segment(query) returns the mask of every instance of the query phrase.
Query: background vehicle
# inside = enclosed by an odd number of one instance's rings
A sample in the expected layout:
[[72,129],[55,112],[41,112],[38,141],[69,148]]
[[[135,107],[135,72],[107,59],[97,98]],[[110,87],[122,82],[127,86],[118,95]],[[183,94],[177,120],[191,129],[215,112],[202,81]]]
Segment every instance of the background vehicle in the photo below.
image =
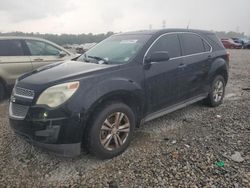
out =
[[237,38],[231,38],[235,41],[234,42],[242,45],[242,48],[246,49],[250,49],[250,40],[247,38],[239,38],[235,37]]
[[246,49],[250,49],[250,38],[246,38],[242,40],[244,40],[244,48]]
[[250,39],[248,38],[244,38],[240,39],[242,40],[244,44],[243,48],[246,49],[250,49]]
[[22,135],[33,143],[47,149],[69,156],[80,155],[81,145],[95,155],[101,158],[110,158],[120,154],[127,148],[132,138],[134,128],[142,123],[156,118],[193,103],[204,99],[210,106],[215,107],[222,103],[228,76],[228,69],[229,57],[221,42],[213,33],[206,31],[179,29],[160,30],[124,33],[115,35],[105,40],[89,50],[74,63],[69,62],[61,63],[35,71],[19,78],[13,90],[9,109],[10,123],[15,132]]
[[70,52],[54,43],[48,41],[43,39],[34,38],[26,37],[0,37],[0,100],[2,99],[8,87],[13,86],[17,77],[27,72],[37,69],[38,67],[46,65],[54,62],[67,60],[68,59],[74,59],[77,55]]
[[235,41],[232,39],[221,39],[221,41],[223,44],[225,48],[232,49],[241,49],[242,48],[242,44],[240,43],[233,42]]
[[236,38],[231,38],[234,42],[242,45],[243,47],[244,45],[244,40],[240,38],[234,37]]
[[250,49],[250,38],[246,39],[246,41],[244,47],[246,49]]

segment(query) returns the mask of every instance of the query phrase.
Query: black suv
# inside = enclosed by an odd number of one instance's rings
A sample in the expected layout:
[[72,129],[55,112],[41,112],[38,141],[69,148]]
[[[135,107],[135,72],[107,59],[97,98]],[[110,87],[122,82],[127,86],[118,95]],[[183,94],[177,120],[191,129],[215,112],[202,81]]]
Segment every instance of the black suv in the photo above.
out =
[[220,40],[212,33],[207,31],[178,29],[165,29],[124,33],[111,36],[94,47],[81,56],[76,62],[61,62],[40,68],[22,76],[17,80],[12,93],[9,111],[10,123],[15,132],[21,135],[34,144],[66,156],[74,156],[80,154],[81,146],[100,158],[111,158],[123,152],[128,146],[131,140],[134,129],[141,124],[193,103],[204,99],[211,106],[219,106],[222,102],[228,77],[229,57]]

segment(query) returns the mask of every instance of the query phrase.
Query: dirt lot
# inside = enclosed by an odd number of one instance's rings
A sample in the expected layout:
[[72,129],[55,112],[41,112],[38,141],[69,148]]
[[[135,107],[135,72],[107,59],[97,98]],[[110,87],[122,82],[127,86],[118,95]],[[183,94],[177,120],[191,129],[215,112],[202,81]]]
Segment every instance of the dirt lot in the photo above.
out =
[[8,109],[7,100],[0,105],[0,187],[63,187],[80,187],[196,187],[250,187],[250,65],[250,50],[231,50],[230,74],[230,79],[227,88],[224,104],[216,108],[209,108],[199,103],[193,105],[152,121],[144,125],[141,129],[137,130],[131,145],[122,155],[110,160],[101,161],[85,153],[78,157],[73,159],[60,158],[30,145],[15,135],[13,133],[9,127],[8,120]]

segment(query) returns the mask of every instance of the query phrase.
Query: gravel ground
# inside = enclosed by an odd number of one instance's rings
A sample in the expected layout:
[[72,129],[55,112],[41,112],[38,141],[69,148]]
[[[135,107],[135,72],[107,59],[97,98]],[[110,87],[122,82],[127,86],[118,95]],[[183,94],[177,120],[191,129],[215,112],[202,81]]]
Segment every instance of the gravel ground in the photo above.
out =
[[8,105],[6,100],[0,104],[0,187],[114,187],[236,187],[250,187],[250,65],[250,50],[231,50],[230,74],[230,79],[227,88],[224,104],[216,108],[209,108],[199,103],[190,106],[149,122],[136,131],[134,138],[129,148],[121,155],[110,160],[101,161],[83,152],[79,157],[72,159],[61,158],[32,146],[13,134],[9,126],[8,119]]

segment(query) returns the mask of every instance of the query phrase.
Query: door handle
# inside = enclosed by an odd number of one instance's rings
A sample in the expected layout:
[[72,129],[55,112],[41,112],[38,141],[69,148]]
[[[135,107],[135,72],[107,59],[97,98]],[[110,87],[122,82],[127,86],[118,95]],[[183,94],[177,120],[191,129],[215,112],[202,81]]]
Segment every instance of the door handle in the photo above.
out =
[[183,63],[182,63],[177,67],[181,69],[186,67],[187,65]]
[[34,61],[43,61],[43,59],[41,58],[38,58],[34,59]]

